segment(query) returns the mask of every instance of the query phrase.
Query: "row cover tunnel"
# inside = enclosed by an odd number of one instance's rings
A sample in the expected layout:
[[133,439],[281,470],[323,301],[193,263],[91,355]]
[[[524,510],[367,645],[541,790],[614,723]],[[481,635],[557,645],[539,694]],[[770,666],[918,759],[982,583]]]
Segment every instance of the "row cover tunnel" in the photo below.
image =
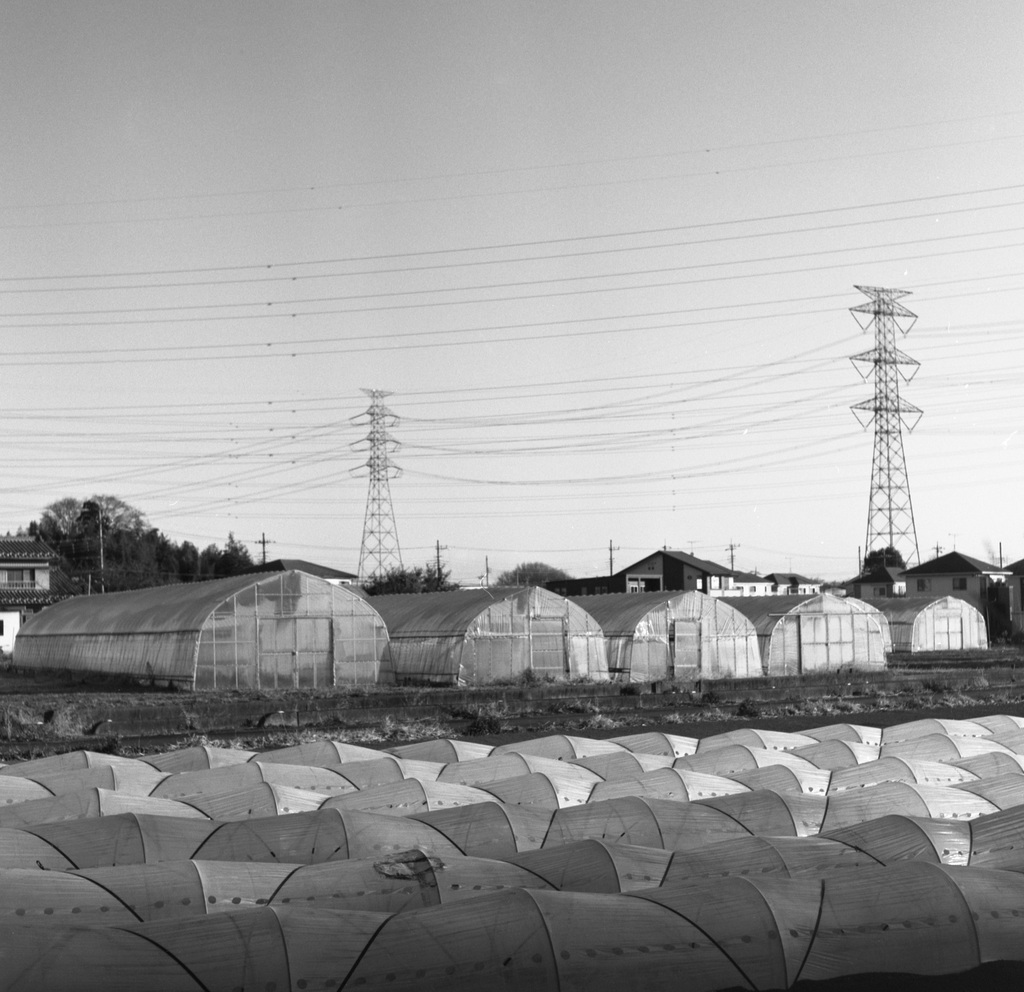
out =
[[700,593],[635,593],[565,598],[540,587],[471,589],[439,593],[366,597],[358,590],[295,570],[69,599],[47,608],[23,625],[15,642],[14,664],[21,669],[107,674],[172,683],[195,689],[248,689],[325,688],[355,684],[407,682],[471,686],[515,679],[527,671],[541,677],[642,681],[791,675],[842,668],[881,669],[890,649],[921,650],[987,645],[984,621],[971,604],[951,598],[873,604],[835,596],[714,598]]
[[[817,981],[822,989],[1018,987],[1024,975],[1024,717],[997,713],[972,720],[920,719],[885,727],[833,723],[789,733],[750,726],[699,738],[648,732],[603,739],[556,735],[492,745],[441,739],[374,749],[323,739],[260,752],[204,745],[134,757],[79,751],[10,763],[0,775],[0,992],[74,987],[85,992],[135,992],[141,977],[152,992],[389,988],[420,992],[649,989],[653,992],[798,989]],[[552,806],[530,799],[494,798],[460,804],[403,803],[405,786],[470,783],[507,794],[524,769],[539,776],[585,779],[623,792],[617,799],[591,796]],[[340,788],[317,811],[265,813],[234,799],[235,813],[210,819],[195,808],[257,782],[283,789],[289,780],[295,796],[305,787]],[[42,806],[29,789],[69,798],[89,776],[106,782],[104,808]],[[646,793],[652,775],[671,770],[689,790],[720,788],[713,798]],[[376,810],[335,802],[374,791],[388,785],[395,802]],[[745,768],[780,773],[752,782]],[[166,806],[143,808],[159,792]]]

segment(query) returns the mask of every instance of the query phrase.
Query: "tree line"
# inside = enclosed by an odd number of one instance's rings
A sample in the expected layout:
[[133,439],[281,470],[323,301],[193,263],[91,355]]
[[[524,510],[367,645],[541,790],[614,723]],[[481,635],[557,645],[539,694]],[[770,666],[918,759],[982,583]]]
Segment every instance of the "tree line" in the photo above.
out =
[[251,571],[256,567],[247,548],[230,533],[223,549],[212,543],[201,550],[190,541],[176,542],[151,525],[141,510],[112,495],[95,495],[87,499],[64,497],[48,505],[24,532],[45,542],[59,556],[56,565],[75,592],[111,592],[224,577]]
[[[213,543],[201,549],[188,540],[177,543],[151,524],[142,510],[113,495],[94,495],[86,499],[66,496],[49,504],[26,528],[19,528],[19,534],[37,537],[55,552],[58,559],[54,566],[68,583],[67,593],[100,593],[206,580],[251,572],[256,566],[247,547],[230,532],[223,548]],[[412,593],[455,590],[460,587],[442,562],[430,560],[424,566],[396,567],[364,584],[367,594]],[[489,584],[497,586],[541,585],[547,580],[570,577],[566,572],[542,562],[524,562],[498,575]]]

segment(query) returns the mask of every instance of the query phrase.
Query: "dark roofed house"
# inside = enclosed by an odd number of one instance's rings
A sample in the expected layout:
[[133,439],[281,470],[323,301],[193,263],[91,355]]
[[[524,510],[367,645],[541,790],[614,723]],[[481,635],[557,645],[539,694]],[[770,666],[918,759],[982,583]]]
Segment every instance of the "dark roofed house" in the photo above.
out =
[[938,597],[950,595],[966,600],[981,612],[987,622],[990,639],[1008,631],[1020,604],[1013,604],[1012,567],[1003,567],[953,551],[902,572],[907,582],[907,591],[909,595]]
[[334,584],[349,585],[355,584],[358,577],[354,574],[332,568],[315,563],[297,559],[277,559],[260,564],[254,570],[260,572],[274,572],[299,571],[316,576]]
[[846,594],[859,599],[874,599],[900,597],[906,596],[907,586],[901,567],[876,564],[845,584]]
[[1021,559],[1007,566],[1013,578],[1007,580],[1011,585],[1012,590],[1011,597],[1013,609],[1012,621],[1013,629],[1018,632],[1024,629],[1024,559]]
[[697,591],[712,595],[726,595],[732,586],[732,571],[725,567],[680,551],[664,548],[613,574],[579,579],[558,579],[545,583],[545,587],[564,596],[595,595],[616,592],[638,593],[643,592]]
[[821,582],[795,573],[788,572],[786,573],[770,573],[764,577],[772,582],[772,595],[796,595],[809,596],[821,594]]
[[22,623],[32,614],[73,593],[63,575],[52,567],[57,555],[45,543],[33,537],[9,536],[0,537],[0,653],[9,655],[13,652],[14,640]]

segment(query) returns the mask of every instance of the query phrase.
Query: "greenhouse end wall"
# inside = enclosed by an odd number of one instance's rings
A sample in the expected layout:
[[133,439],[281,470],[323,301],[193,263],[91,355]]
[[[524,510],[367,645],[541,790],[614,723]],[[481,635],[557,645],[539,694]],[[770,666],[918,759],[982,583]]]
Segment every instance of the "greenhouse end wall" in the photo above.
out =
[[225,600],[210,615],[202,627],[196,652],[196,688],[269,689],[316,688],[392,681],[389,668],[381,663],[388,637],[381,618],[365,600],[343,586],[335,586],[301,573],[291,572],[254,585]]

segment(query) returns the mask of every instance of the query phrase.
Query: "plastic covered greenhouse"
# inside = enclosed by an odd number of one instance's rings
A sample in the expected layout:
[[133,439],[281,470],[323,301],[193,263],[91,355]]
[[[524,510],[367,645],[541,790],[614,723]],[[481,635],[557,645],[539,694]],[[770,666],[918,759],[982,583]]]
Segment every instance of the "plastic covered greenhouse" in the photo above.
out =
[[440,684],[483,684],[518,677],[528,670],[541,677],[587,676],[598,679],[608,679],[603,632],[594,618],[573,602],[540,587],[491,588],[444,592],[374,596],[370,601],[386,622],[389,641],[386,659],[397,680]]
[[980,611],[967,601],[953,596],[935,599],[921,598],[898,598],[871,600],[870,604],[886,616],[890,626],[893,650],[909,652],[975,649],[988,647],[987,625]]
[[870,669],[884,668],[890,637],[887,618],[868,603],[848,597],[841,598],[826,594],[809,596],[734,597],[729,602],[752,621],[758,633],[764,670],[766,675],[797,675],[817,671],[834,671],[841,668]]
[[607,645],[609,675],[631,681],[652,681],[669,678],[688,678],[758,677],[763,673],[756,629],[751,621],[723,599],[692,592],[624,593],[571,597],[594,617],[603,629]]
[[219,580],[68,599],[34,616],[21,629],[15,644],[15,666],[29,670],[43,669],[110,674],[169,682],[196,689],[228,689],[317,687],[392,680],[382,661],[388,637],[384,624],[372,605],[351,589],[299,571],[242,575]]

